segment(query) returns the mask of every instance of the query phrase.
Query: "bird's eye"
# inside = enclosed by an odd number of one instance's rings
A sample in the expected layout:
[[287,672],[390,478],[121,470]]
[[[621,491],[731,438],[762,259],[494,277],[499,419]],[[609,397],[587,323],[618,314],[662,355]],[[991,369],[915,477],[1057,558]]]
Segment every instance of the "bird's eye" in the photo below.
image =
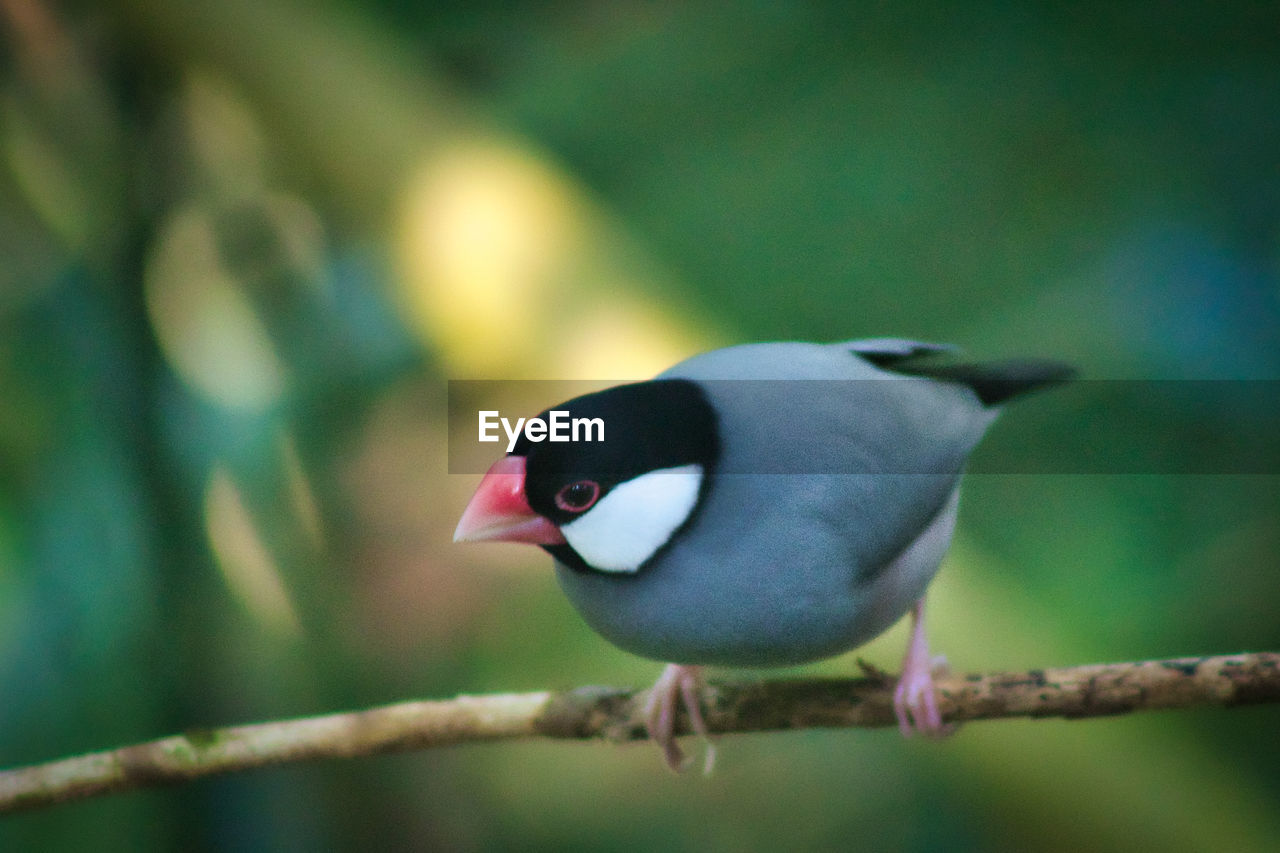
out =
[[555,499],[556,506],[563,511],[578,513],[582,512],[591,507],[598,500],[600,493],[600,487],[596,482],[588,480],[574,482],[565,486],[556,494]]

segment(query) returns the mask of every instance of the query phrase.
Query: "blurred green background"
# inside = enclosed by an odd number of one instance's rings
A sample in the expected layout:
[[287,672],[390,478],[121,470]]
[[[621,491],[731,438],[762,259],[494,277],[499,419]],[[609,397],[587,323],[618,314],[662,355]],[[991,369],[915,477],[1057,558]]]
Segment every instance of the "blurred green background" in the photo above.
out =
[[[592,636],[557,591],[546,559],[528,548],[450,545],[452,527],[477,478],[446,475],[445,381],[450,378],[623,378],[645,376],[692,352],[735,341],[901,335],[956,342],[976,357],[1032,353],[1070,359],[1092,378],[1280,379],[1280,8],[1273,3],[1012,3],[470,2],[236,0],[0,0],[0,766],[18,765],[195,728],[472,692],[649,683],[659,669]],[[969,724],[947,743],[905,742],[890,729],[726,737],[715,777],[673,778],[649,746],[541,743],[486,745],[270,770],[90,801],[0,820],[0,849],[776,849],[780,848],[1265,850],[1280,848],[1280,711],[1262,706],[1093,720]],[[963,671],[1280,648],[1280,482],[1264,476],[971,476],[957,540],[932,594],[932,643]],[[1031,400],[1009,413],[988,439],[1046,449],[1085,426],[1042,417]],[[1241,427],[1211,412],[1167,425],[1171,439],[1195,447]],[[896,670],[906,636],[902,626],[858,653]],[[804,671],[852,673],[851,655]]]

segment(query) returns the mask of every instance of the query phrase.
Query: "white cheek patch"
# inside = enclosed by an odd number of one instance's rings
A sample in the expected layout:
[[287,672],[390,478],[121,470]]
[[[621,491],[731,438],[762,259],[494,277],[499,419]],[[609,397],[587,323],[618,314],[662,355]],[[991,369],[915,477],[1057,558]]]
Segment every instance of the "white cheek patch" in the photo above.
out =
[[692,464],[649,472],[617,485],[594,506],[577,519],[559,527],[568,543],[587,564],[600,571],[620,573],[634,572],[659,549],[686,520],[696,504],[703,477],[703,466]]

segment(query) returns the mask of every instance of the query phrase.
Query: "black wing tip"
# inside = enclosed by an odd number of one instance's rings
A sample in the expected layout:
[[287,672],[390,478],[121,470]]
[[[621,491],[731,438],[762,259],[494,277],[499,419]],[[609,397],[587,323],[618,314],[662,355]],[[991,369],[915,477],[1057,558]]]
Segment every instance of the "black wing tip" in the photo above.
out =
[[852,353],[864,360],[878,367],[891,368],[904,362],[913,363],[918,360],[928,360],[942,354],[953,353],[957,350],[953,345],[927,342],[896,338],[881,338],[848,342],[847,346]]

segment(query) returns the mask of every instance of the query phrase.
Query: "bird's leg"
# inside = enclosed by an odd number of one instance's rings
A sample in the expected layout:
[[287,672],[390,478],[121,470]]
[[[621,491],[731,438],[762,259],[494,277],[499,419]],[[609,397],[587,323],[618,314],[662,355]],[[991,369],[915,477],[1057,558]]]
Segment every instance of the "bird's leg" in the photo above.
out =
[[951,734],[956,726],[944,724],[939,711],[933,678],[935,668],[945,669],[945,658],[931,659],[924,630],[924,596],[914,604],[911,612],[912,622],[911,635],[903,664],[903,670],[894,693],[894,709],[903,737],[909,737],[916,731],[935,737]]
[[700,706],[699,695],[703,682],[701,667],[668,664],[650,691],[644,707],[646,727],[650,737],[662,750],[665,762],[670,769],[678,773],[685,768],[684,755],[676,743],[674,732],[678,701],[683,703],[692,731],[706,741],[704,773],[709,774],[713,768],[715,752]]

